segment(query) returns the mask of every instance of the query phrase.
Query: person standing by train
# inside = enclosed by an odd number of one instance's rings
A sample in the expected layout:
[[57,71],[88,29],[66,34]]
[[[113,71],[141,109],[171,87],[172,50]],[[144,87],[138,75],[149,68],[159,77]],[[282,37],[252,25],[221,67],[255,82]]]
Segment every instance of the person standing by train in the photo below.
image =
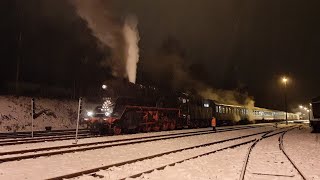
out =
[[212,127],[214,132],[216,132],[216,119],[214,116],[211,121],[211,125]]

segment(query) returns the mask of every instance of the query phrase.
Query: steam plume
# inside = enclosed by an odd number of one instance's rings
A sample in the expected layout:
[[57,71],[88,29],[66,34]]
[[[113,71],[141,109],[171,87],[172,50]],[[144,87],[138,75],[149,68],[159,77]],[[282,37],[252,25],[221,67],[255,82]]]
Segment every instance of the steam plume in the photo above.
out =
[[123,36],[123,30],[122,24],[113,17],[111,11],[107,8],[111,6],[110,5],[109,1],[105,0],[69,0],[74,5],[79,16],[87,22],[88,26],[92,31],[94,36],[99,39],[103,46],[103,48],[111,48],[111,63],[110,59],[106,59],[103,65],[111,65],[113,71],[112,72],[114,76],[120,77],[127,78],[126,68],[125,51],[125,40]]
[[136,79],[137,64],[139,60],[139,52],[138,43],[140,39],[139,36],[138,32],[137,27],[138,22],[136,17],[134,16],[128,16],[125,21],[124,28],[123,26],[123,31],[125,39],[127,52],[126,55],[126,68],[128,76],[130,82],[135,83]]
[[168,86],[174,89],[179,90],[187,91],[189,90],[197,93],[204,98],[215,100],[221,103],[236,105],[246,106],[248,108],[254,107],[254,99],[246,94],[242,94],[236,91],[228,90],[215,89],[211,87],[202,81],[193,77],[191,73],[184,57],[184,50],[180,46],[179,42],[173,38],[169,37],[169,39],[165,41],[158,54],[153,57],[149,57],[149,61],[145,62],[145,64],[149,68],[145,68],[146,72],[151,79],[156,81],[163,86]]

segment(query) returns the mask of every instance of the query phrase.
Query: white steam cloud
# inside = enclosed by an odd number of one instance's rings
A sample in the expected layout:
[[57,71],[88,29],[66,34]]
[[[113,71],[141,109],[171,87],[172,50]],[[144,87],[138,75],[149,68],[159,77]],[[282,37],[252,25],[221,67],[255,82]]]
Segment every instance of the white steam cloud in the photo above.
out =
[[70,0],[71,4],[73,4],[78,14],[81,18],[87,22],[88,26],[92,31],[94,36],[99,40],[103,47],[103,49],[110,48],[111,50],[111,59],[107,57],[107,58],[102,65],[111,65],[113,75],[119,77],[127,78],[126,63],[126,57],[125,59],[126,51],[126,45],[123,33],[123,27],[122,23],[113,16],[110,9],[110,4],[108,0]]
[[[145,70],[150,78],[157,81],[157,83],[165,84],[169,84],[171,88],[183,91],[188,90],[192,93],[196,93],[204,98],[211,99],[221,103],[233,105],[237,105],[246,107],[250,109],[254,107],[254,99],[246,94],[243,94],[235,90],[226,90],[216,89],[211,87],[205,83],[195,78],[191,75],[189,66],[183,56],[180,55],[179,51],[176,50],[179,45],[175,45],[174,43],[167,43],[164,49],[160,53],[155,56],[150,56],[148,61],[144,63],[148,67]],[[236,117],[233,119],[238,119],[241,117]]]
[[125,21],[124,28],[123,26],[123,31],[125,39],[127,52],[126,55],[126,69],[128,77],[130,82],[135,83],[136,80],[137,64],[139,60],[139,50],[138,43],[140,39],[137,27],[138,22],[136,17],[134,16],[128,16]]

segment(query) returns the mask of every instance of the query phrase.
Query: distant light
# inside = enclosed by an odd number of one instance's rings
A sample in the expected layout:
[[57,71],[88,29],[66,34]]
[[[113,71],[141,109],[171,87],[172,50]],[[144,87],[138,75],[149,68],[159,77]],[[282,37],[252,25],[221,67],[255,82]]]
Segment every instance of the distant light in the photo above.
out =
[[299,105],[299,108],[302,109],[304,107],[301,105]]
[[308,112],[310,112],[309,108],[307,111]]
[[110,114],[110,112],[106,112],[105,115],[105,116],[109,116]]
[[209,105],[210,104],[206,103],[205,102],[204,107],[209,107]]
[[102,85],[102,89],[107,89],[107,85]]
[[93,112],[92,111],[88,111],[87,114],[87,116],[93,116]]
[[288,82],[288,78],[287,77],[283,77],[282,80],[282,82],[286,84]]
[[313,104],[309,103],[310,106],[313,106],[311,105]]
[[304,106],[304,110],[307,110],[306,106],[305,108]]

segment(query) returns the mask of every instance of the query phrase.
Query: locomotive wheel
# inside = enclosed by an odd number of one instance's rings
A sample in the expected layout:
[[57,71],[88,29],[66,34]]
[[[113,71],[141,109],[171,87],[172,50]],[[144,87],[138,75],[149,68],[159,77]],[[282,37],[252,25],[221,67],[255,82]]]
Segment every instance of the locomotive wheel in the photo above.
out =
[[151,130],[151,126],[147,125],[145,125],[144,127],[143,125],[142,131],[145,132],[150,132]]
[[160,126],[156,125],[154,126],[153,126],[152,130],[155,131],[159,131],[160,130]]
[[121,134],[122,129],[120,127],[114,126],[113,129],[114,135],[117,135]]
[[169,124],[165,122],[164,122],[161,127],[161,130],[165,131],[169,129],[168,128]]
[[175,122],[171,122],[169,128],[170,130],[174,130],[176,127],[176,126]]

